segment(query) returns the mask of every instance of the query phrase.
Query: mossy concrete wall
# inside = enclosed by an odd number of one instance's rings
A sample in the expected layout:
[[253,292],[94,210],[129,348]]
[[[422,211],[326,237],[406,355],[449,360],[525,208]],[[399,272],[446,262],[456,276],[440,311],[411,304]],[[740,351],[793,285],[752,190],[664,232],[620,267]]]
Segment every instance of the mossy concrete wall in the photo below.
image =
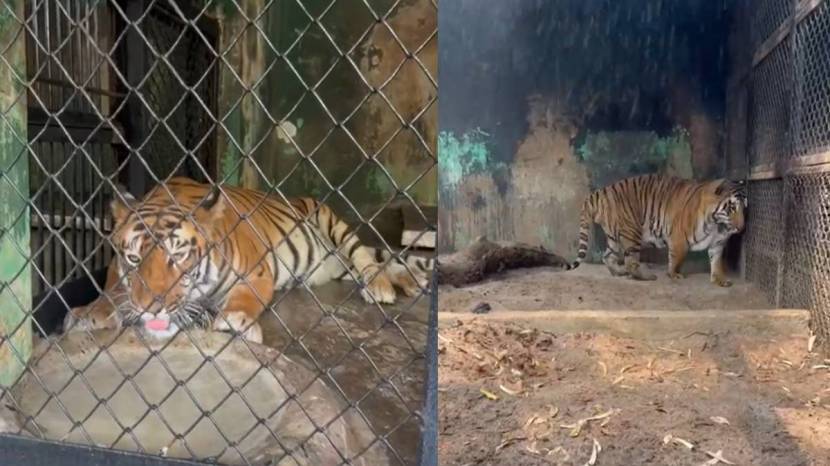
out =
[[24,17],[24,4],[22,0],[10,0],[0,11],[0,50],[2,54],[0,61],[0,387],[9,386],[19,377],[31,353],[32,337],[29,316],[32,304],[31,287],[31,276],[28,262],[30,234],[29,210],[27,206],[29,187],[28,154],[26,150],[27,132],[26,90],[24,84],[26,78],[25,37],[23,27],[17,20]]
[[[295,2],[272,2],[253,0],[243,3],[244,14],[229,5],[214,12],[221,29],[220,47],[229,65],[221,67],[220,112],[229,131],[219,137],[219,173],[230,183],[263,189],[273,182],[287,196],[309,195],[324,199],[336,187],[364,215],[373,215],[381,205],[396,197],[398,189],[407,189],[415,201],[423,205],[437,204],[437,177],[434,164],[437,108],[429,103],[438,93],[426,73],[437,76],[437,38],[431,36],[437,24],[437,11],[430,0],[405,0],[396,6],[393,0],[377,0],[369,2],[376,13],[385,17],[395,36],[360,2],[338,1],[320,19],[325,31],[311,21]],[[311,15],[320,16],[331,2],[315,0],[302,3]],[[348,216],[351,210],[337,194],[327,200],[340,212]],[[395,35],[410,52],[414,52],[426,71],[414,60],[408,60]],[[420,135],[403,128],[398,116],[408,122],[421,115],[413,125]],[[349,59],[342,58],[337,49],[348,54]],[[246,18],[256,19],[252,25]]]
[[[442,4],[438,19],[442,42],[439,58],[440,105],[439,166],[439,248],[443,251],[458,250],[483,234],[494,240],[515,240],[541,245],[572,258],[576,252],[579,215],[582,203],[591,190],[628,176],[647,173],[670,173],[689,178],[708,178],[720,174],[725,63],[719,51],[728,30],[720,1],[663,2],[648,0],[567,0],[552,2],[501,1],[482,9],[476,0],[456,0]],[[603,248],[601,238],[591,249]]]

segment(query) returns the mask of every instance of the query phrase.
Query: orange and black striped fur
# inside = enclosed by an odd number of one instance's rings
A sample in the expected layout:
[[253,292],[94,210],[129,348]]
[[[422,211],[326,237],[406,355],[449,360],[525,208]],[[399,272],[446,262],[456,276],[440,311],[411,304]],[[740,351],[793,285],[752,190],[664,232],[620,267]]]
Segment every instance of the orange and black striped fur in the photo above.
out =
[[164,318],[171,328],[154,336],[166,336],[193,325],[242,333],[249,340],[260,342],[262,337],[257,318],[272,301],[276,291],[301,282],[313,286],[335,279],[348,279],[353,275],[364,283],[360,293],[367,302],[395,302],[397,287],[410,296],[425,290],[433,260],[404,255],[396,256],[361,245],[356,234],[325,205],[310,198],[293,199],[286,203],[258,191],[230,187],[216,188],[185,178],[173,178],[163,185],[157,186],[139,202],[126,193],[119,193],[125,201],[115,200],[111,206],[114,223],[112,239],[116,257],[110,266],[104,294],[92,305],[71,311],[64,325],[65,330],[76,324],[86,328],[116,327],[127,324],[144,322],[146,330],[152,330],[146,323]]
[[642,246],[646,244],[668,249],[668,276],[681,279],[680,268],[688,252],[707,250],[710,259],[711,281],[720,286],[730,286],[731,282],[726,279],[722,261],[722,253],[728,237],[743,230],[747,201],[744,183],[721,180],[698,182],[669,176],[645,175],[624,179],[593,192],[584,202],[580,220],[578,256],[569,269],[577,268],[586,256],[591,225],[597,222],[606,234],[608,247],[602,256],[612,275],[652,281],[657,277],[644,271],[640,267],[639,256]]

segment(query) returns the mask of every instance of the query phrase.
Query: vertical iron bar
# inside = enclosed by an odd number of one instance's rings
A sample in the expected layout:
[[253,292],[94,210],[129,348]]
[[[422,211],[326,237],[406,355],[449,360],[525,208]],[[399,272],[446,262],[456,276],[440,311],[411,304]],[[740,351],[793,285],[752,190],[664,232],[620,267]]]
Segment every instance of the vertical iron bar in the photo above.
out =
[[[797,134],[800,127],[800,114],[799,105],[801,88],[800,77],[801,65],[797,48],[797,16],[799,0],[791,0],[792,6],[790,29],[787,45],[790,49],[791,69],[788,75],[790,83],[786,83],[790,89],[788,107],[789,125],[786,144],[787,150],[786,158],[796,158]],[[784,288],[786,284],[785,280],[786,252],[792,220],[790,213],[790,205],[793,201],[790,186],[790,176],[784,172],[781,181],[782,185],[781,202],[781,216],[783,220],[781,228],[780,248],[778,252],[779,260],[777,275],[776,307],[787,306],[784,298],[787,294]]]
[[125,11],[129,21],[126,25],[128,29],[126,36],[125,49],[125,64],[127,85],[129,86],[124,124],[125,134],[128,145],[129,157],[128,174],[129,178],[128,189],[135,196],[142,196],[146,189],[146,182],[144,171],[137,148],[144,144],[146,130],[143,105],[137,94],[139,85],[144,76],[147,69],[147,55],[143,40],[137,30],[139,20],[145,10],[146,5],[144,0],[131,0],[126,3]]

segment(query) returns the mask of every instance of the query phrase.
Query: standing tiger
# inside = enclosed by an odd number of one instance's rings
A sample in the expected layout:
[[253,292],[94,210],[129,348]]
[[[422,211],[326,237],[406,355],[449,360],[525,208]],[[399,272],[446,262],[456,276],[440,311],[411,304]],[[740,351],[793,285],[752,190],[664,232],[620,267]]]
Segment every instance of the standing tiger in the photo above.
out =
[[353,273],[364,283],[361,293],[366,302],[393,303],[396,298],[395,285],[409,297],[425,289],[432,260],[411,256],[393,257],[388,253],[363,246],[354,232],[325,205],[309,198],[293,199],[286,203],[255,190],[227,187],[220,189],[185,178],[173,178],[163,185],[156,186],[140,202],[123,191],[111,204],[114,226],[112,238],[115,256],[108,270],[104,294],[87,307],[71,310],[63,324],[66,331],[76,324],[86,328],[104,328],[141,323],[149,335],[166,338],[189,326],[212,327],[216,330],[239,332],[248,340],[262,342],[262,332],[256,319],[272,301],[276,291],[300,281],[312,286],[336,279],[349,279]]
[[608,246],[603,255],[603,261],[614,276],[626,276],[641,280],[654,280],[657,276],[643,271],[640,266],[639,257],[642,245],[647,244],[662,248],[668,247],[668,277],[681,279],[680,268],[688,252],[708,250],[711,282],[722,287],[732,286],[726,278],[722,262],[722,253],[729,236],[744,230],[744,213],[747,203],[744,183],[720,179],[715,181],[697,182],[669,176],[644,175],[625,179],[595,191],[584,202],[581,214],[577,260],[567,268],[576,268],[586,258],[590,226],[597,222],[606,234]]

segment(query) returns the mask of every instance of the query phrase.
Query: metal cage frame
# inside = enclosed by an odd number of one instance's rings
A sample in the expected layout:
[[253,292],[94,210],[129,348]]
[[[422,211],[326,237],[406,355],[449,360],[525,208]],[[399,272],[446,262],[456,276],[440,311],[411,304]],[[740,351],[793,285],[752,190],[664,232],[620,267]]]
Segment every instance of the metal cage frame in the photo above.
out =
[[761,0],[757,2],[741,1],[735,11],[736,37],[733,46],[733,71],[729,81],[727,99],[726,173],[730,176],[747,180],[749,184],[749,211],[741,264],[742,273],[746,279],[759,285],[775,306],[810,309],[811,313],[810,326],[819,346],[830,352],[830,295],[825,287],[830,275],[830,264],[825,259],[830,248],[823,232],[830,226],[827,216],[830,192],[830,44],[830,2],[823,0]]

